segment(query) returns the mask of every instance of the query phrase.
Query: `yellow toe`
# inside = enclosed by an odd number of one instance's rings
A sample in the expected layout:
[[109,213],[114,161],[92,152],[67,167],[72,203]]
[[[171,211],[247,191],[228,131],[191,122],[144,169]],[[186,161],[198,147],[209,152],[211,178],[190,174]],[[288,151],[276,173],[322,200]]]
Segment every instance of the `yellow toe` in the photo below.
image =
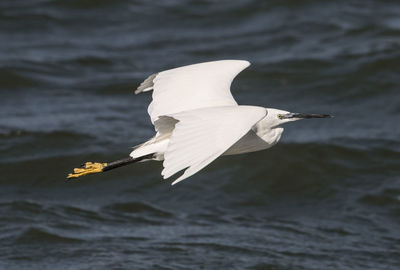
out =
[[72,173],[68,174],[67,178],[69,179],[71,178],[75,178],[86,175],[96,173],[102,172],[103,168],[107,166],[107,163],[98,163],[86,162],[82,168],[74,168],[74,173]]

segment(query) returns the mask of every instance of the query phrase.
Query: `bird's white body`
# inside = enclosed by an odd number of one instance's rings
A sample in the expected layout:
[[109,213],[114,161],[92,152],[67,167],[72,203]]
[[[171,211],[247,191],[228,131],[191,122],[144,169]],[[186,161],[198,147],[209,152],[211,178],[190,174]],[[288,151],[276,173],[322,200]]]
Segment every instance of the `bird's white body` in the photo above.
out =
[[[280,139],[284,129],[281,127],[277,127],[271,128],[270,122],[272,122],[267,115],[257,123],[241,138],[223,153],[222,155],[232,155],[253,152],[267,149],[276,144]],[[161,137],[154,137],[143,144],[137,146],[131,154],[131,156],[135,158],[149,154],[154,152],[153,160],[157,160],[161,161],[164,160],[164,154],[168,148],[172,132],[170,132]],[[234,109],[235,108],[223,107],[224,110]],[[270,111],[275,109],[269,109]],[[251,106],[256,108],[256,106]]]
[[287,118],[280,117],[286,114],[291,114],[286,111],[255,106],[248,106],[238,105],[231,95],[230,88],[231,83],[238,73],[250,65],[249,61],[233,60],[223,60],[186,66],[165,71],[152,75],[143,82],[134,93],[138,93],[153,90],[152,101],[148,108],[148,112],[156,131],[156,135],[144,143],[135,147],[130,156],[135,159],[151,154],[153,160],[164,160],[162,175],[167,178],[182,170],[187,169],[173,184],[178,182],[194,174],[222,155],[231,155],[257,151],[266,149],[274,145],[280,140],[283,130],[280,125],[286,122],[299,120],[293,117]]

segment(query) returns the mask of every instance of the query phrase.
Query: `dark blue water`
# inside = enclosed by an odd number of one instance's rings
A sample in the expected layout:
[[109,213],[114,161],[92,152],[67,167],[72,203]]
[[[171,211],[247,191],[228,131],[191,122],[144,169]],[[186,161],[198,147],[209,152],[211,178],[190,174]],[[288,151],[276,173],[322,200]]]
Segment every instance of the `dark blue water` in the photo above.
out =
[[[2,0],[0,7],[0,269],[399,269],[400,259],[400,5],[397,1],[202,1],[52,0],[20,1]],[[64,178],[73,168],[85,161],[110,161],[127,156],[133,146],[154,135],[146,110],[151,98],[149,94],[133,95],[133,90],[150,74],[177,66],[220,59],[247,59],[253,64],[234,81],[232,93],[240,104],[251,104],[297,112],[334,114],[336,118],[301,121],[287,125],[281,143],[266,151],[221,158],[196,175],[173,187],[159,175],[163,164],[155,162],[142,163],[68,182]]]

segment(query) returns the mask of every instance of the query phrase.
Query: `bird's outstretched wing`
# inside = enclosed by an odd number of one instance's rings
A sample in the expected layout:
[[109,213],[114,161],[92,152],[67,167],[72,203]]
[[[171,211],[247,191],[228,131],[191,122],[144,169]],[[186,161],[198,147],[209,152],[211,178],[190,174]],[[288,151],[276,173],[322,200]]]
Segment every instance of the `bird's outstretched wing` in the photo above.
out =
[[153,123],[161,116],[168,115],[184,111],[193,110],[200,108],[223,106],[233,106],[237,105],[230,91],[230,85],[237,74],[250,65],[249,61],[237,60],[222,60],[220,61],[208,62],[186,66],[164,71],[154,74],[147,78],[138,88],[135,92],[136,94],[148,91],[153,90],[152,101],[148,108],[148,112]]
[[186,169],[184,173],[176,180],[172,184],[179,182],[199,171],[225,152],[229,148],[242,137],[259,121],[266,116],[267,112],[265,108],[254,106],[227,106],[223,107],[217,107],[205,108],[173,114],[168,116],[179,121],[173,130],[167,150],[164,155],[165,160],[163,164],[164,168],[162,172],[163,177],[167,178],[184,169]]

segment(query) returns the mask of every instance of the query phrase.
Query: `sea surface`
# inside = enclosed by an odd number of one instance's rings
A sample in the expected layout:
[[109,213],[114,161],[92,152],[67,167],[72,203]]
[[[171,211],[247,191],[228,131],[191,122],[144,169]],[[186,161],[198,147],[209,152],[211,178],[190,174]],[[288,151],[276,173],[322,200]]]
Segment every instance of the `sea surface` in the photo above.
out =
[[[1,0],[0,5],[0,269],[325,269],[400,269],[400,2],[387,0],[343,1],[265,1],[261,0],[209,1],[47,0]],[[220,59],[245,59],[252,63],[233,83],[232,92],[238,103],[276,108],[294,112],[333,114],[335,118],[305,120],[287,124],[281,142],[269,150],[248,154],[223,157],[192,177],[174,186],[161,178],[162,162],[139,163],[105,173],[68,181],[64,178],[75,167],[86,161],[110,161],[127,157],[132,147],[155,135],[147,111],[152,94],[133,95],[133,91],[148,76],[156,72],[184,65]]]

